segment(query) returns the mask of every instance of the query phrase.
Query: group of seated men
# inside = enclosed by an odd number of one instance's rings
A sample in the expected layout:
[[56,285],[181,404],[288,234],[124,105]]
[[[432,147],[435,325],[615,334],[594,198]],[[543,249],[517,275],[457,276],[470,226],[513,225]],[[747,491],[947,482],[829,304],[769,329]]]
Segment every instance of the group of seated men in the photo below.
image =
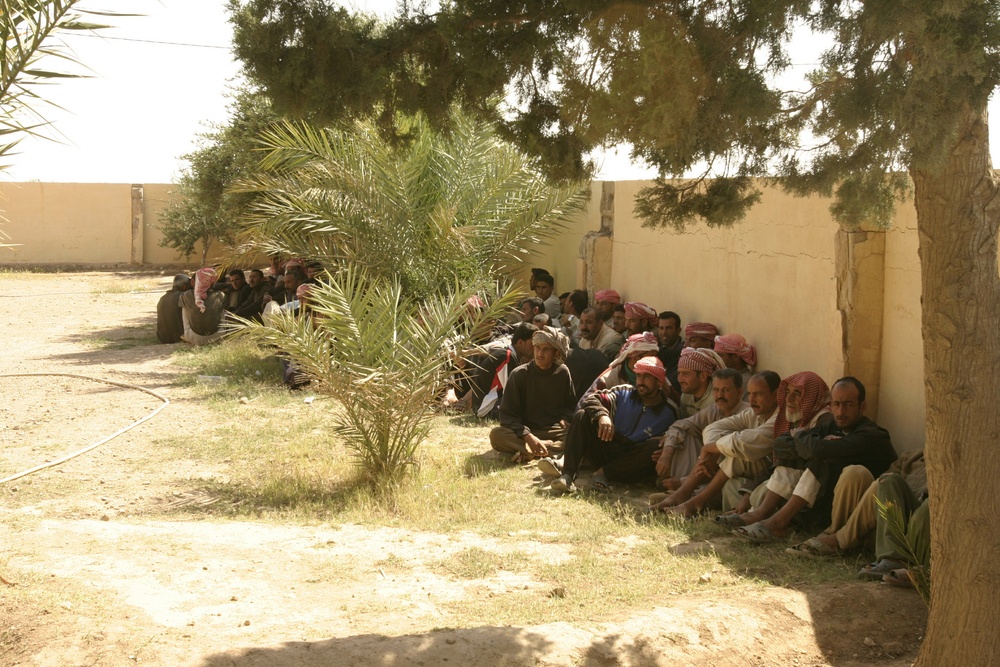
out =
[[308,297],[308,291],[323,267],[317,263],[304,263],[300,260],[279,261],[273,258],[271,267],[265,271],[255,268],[248,272],[241,269],[232,269],[222,277],[211,267],[202,268],[192,276],[183,273],[175,276],[172,288],[161,297],[157,306],[157,338],[162,343],[186,342],[195,346],[213,342],[222,336],[221,328],[228,318],[260,321],[269,310],[285,310],[296,312]]
[[792,554],[817,558],[835,556],[875,536],[877,559],[858,574],[908,586],[904,548],[886,529],[875,500],[900,508],[909,525],[909,542],[926,568],[929,558],[926,491],[921,450],[896,454],[888,432],[866,417],[866,387],[855,377],[843,377],[830,384],[809,370],[782,378],[772,371],[755,369],[756,349],[739,333],[723,335],[713,323],[698,322],[681,329],[681,317],[672,311],[658,312],[641,302],[623,302],[616,290],[597,291],[592,307],[585,291],[574,291],[555,298],[550,274],[536,270],[532,277],[536,296],[523,301],[520,321],[511,332],[483,345],[457,379],[451,406],[499,420],[488,436],[493,449],[519,462],[535,462],[553,491],[571,492],[584,465],[593,470],[589,488],[604,492],[614,483],[648,483],[661,489],[650,496],[650,509],[690,518],[712,508],[721,512],[714,519],[742,539],[756,543],[780,542],[793,528],[818,530],[816,536],[786,549]]

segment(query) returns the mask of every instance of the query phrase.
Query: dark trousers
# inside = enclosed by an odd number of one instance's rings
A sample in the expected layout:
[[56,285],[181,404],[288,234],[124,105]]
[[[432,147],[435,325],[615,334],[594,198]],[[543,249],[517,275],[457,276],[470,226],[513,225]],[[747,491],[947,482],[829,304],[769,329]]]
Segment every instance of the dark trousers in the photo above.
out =
[[659,448],[660,438],[654,438],[637,443],[616,434],[611,441],[604,441],[597,437],[597,422],[586,415],[585,411],[581,409],[575,413],[566,438],[563,473],[575,479],[583,460],[587,458],[596,468],[602,468],[609,481],[630,482],[642,481],[655,478],[655,465],[652,460],[652,453]]

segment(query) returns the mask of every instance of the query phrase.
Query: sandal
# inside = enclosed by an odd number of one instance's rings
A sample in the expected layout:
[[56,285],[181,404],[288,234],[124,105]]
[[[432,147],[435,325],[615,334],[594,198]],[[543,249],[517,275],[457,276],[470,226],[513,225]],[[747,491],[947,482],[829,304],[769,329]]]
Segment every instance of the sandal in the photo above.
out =
[[893,586],[907,588],[913,588],[913,584],[909,573],[907,569],[903,568],[890,571],[890,572],[883,576],[883,581]]
[[884,577],[893,571],[904,567],[904,564],[890,559],[884,559],[870,564],[857,573],[857,578],[878,581],[882,581]]
[[755,544],[764,544],[773,543],[781,540],[782,538],[774,535],[768,527],[761,522],[756,523],[740,527],[732,531],[733,535],[744,539]]
[[817,559],[823,559],[833,557],[840,555],[839,549],[830,546],[824,542],[816,538],[811,538],[806,541],[785,549],[787,553],[798,556]]
[[605,493],[610,491],[610,485],[604,473],[597,474],[595,473],[591,479],[590,490],[600,493]]

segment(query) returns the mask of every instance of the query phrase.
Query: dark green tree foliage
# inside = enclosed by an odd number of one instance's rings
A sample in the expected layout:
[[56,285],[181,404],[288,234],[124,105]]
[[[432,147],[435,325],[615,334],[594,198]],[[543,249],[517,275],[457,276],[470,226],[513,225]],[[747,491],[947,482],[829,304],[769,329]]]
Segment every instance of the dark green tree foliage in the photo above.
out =
[[265,97],[247,89],[235,92],[230,108],[231,117],[227,124],[216,127],[201,136],[198,149],[184,156],[189,165],[182,173],[161,217],[160,228],[164,235],[160,246],[173,248],[186,257],[190,257],[201,243],[201,263],[205,265],[211,245],[217,242],[232,244],[254,195],[244,192],[234,192],[229,189],[237,180],[249,177],[256,169],[261,156],[256,137],[277,119]]

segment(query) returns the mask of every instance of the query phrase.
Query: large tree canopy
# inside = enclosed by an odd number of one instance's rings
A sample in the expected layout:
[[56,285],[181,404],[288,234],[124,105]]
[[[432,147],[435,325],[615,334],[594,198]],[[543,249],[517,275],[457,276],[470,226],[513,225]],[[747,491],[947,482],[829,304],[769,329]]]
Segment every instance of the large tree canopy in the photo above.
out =
[[[931,617],[918,665],[990,665],[1000,648],[993,622],[999,607],[990,584],[1000,579],[998,511],[994,490],[1000,467],[998,394],[992,370],[1000,365],[1000,281],[997,264],[997,185],[989,159],[985,106],[1000,77],[1000,7],[996,1],[974,0],[684,0],[628,3],[597,0],[444,0],[434,13],[407,3],[387,26],[317,1],[232,0],[237,50],[250,76],[263,85],[280,109],[333,119],[377,108],[389,119],[395,110],[423,110],[439,121],[450,103],[459,101],[537,158],[554,178],[583,173],[585,152],[599,144],[626,141],[664,177],[644,192],[636,206],[651,224],[680,224],[699,217],[714,225],[735,222],[758,197],[755,177],[774,179],[794,192],[834,194],[834,212],[844,224],[887,223],[898,197],[912,193],[918,216],[923,289],[928,477],[931,493],[933,579]],[[792,31],[812,29],[831,42],[804,90],[794,93],[779,90],[772,77],[789,65],[788,45]],[[722,178],[675,182],[664,179],[698,168]],[[508,106],[493,106],[495,99],[513,100]]]

